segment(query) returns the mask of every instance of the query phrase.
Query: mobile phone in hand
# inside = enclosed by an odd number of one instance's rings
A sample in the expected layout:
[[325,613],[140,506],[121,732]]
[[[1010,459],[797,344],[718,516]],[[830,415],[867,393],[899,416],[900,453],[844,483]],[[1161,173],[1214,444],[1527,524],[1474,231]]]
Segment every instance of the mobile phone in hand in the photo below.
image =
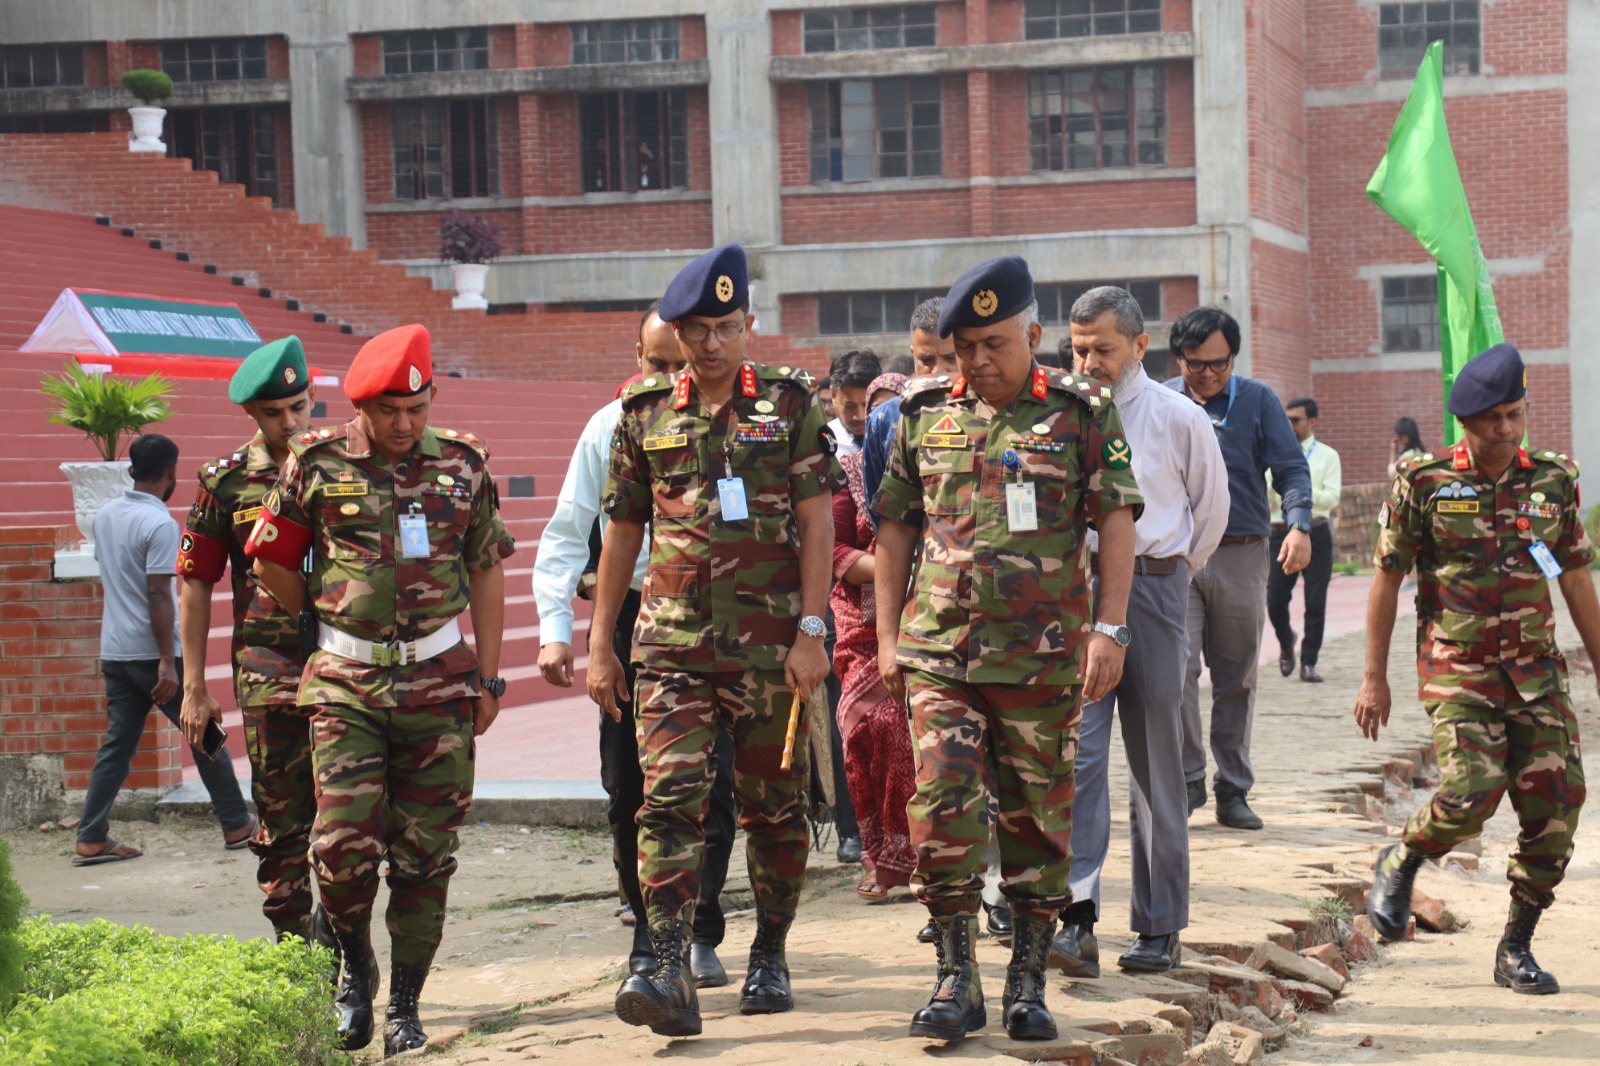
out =
[[204,755],[214,760],[223,750],[227,735],[225,731],[217,720],[213,718],[207,721],[202,740],[201,750]]

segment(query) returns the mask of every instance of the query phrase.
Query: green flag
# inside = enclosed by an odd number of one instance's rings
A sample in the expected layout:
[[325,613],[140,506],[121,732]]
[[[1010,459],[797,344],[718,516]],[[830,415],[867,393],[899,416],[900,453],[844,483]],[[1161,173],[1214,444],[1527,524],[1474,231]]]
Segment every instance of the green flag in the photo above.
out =
[[[1475,355],[1505,340],[1485,260],[1474,226],[1447,130],[1443,104],[1442,41],[1430,43],[1406,101],[1393,129],[1386,152],[1367,185],[1366,196],[1415,236],[1437,263],[1437,272],[1444,398],[1446,406],[1457,372]],[[1459,436],[1455,419],[1445,410],[1445,443],[1453,445]]]

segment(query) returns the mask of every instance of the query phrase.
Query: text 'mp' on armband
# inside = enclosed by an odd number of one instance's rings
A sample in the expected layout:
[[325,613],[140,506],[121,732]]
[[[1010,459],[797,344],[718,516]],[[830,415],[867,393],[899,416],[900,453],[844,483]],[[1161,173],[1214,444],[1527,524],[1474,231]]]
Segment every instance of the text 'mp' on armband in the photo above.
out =
[[310,529],[263,510],[252,529],[244,548],[247,557],[264,559],[294,571],[299,571],[312,540]]

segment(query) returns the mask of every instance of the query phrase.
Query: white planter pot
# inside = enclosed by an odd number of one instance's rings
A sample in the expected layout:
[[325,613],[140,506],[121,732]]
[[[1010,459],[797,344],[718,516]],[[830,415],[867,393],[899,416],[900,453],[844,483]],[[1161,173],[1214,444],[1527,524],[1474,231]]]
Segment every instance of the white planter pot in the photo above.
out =
[[87,545],[93,547],[93,523],[95,515],[104,503],[121,495],[124,490],[132,487],[128,460],[110,462],[68,462],[60,464],[60,469],[65,473],[72,488],[75,514],[78,527]]
[[129,150],[135,152],[166,152],[167,146],[161,139],[164,118],[167,112],[164,108],[143,106],[127,108],[133,125],[130,137]]
[[454,263],[450,267],[455,293],[452,303],[453,309],[487,309],[488,303],[483,294],[489,269],[489,264],[476,264]]

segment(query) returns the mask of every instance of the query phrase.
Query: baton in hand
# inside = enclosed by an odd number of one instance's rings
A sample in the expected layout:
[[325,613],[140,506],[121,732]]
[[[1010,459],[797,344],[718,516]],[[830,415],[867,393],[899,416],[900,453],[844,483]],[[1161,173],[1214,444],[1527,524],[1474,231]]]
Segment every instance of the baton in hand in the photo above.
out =
[[786,738],[781,761],[781,769],[786,770],[791,769],[794,748],[800,716],[802,698],[799,691],[794,691],[787,727]]

